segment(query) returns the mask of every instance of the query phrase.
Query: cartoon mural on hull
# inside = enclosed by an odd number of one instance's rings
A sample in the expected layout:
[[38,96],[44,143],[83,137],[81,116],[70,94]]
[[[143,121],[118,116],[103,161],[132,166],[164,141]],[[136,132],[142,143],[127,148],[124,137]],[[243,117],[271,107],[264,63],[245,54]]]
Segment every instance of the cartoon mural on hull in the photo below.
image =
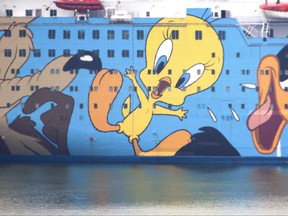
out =
[[252,134],[252,138],[255,146],[258,151],[263,154],[270,154],[274,152],[280,140],[282,132],[288,121],[288,112],[287,114],[288,106],[287,79],[287,74],[288,64],[287,59],[288,47],[286,46],[276,55],[267,55],[262,58],[258,66],[257,74],[259,101],[259,106],[249,117],[247,121],[247,125]]
[[[8,23],[12,23],[10,26],[2,25],[1,31],[5,31],[0,40],[1,59],[0,68],[0,154],[49,155],[65,155],[69,154],[69,150],[67,146],[67,133],[74,105],[74,101],[72,97],[61,93],[72,81],[76,76],[75,69],[82,68],[87,68],[96,70],[102,67],[101,60],[90,52],[86,52],[84,57],[88,56],[93,60],[86,61],[81,59],[81,56],[77,55],[70,57],[59,56],[50,62],[40,71],[32,75],[28,75],[23,77],[18,76],[18,71],[25,63],[29,57],[30,53],[34,48],[32,39],[34,34],[27,28],[27,25],[32,19],[22,18],[13,20],[4,20]],[[14,108],[21,103],[22,98],[29,96],[27,101],[21,104],[22,108],[24,114],[29,114],[33,112],[42,105],[50,100],[57,104],[46,112],[41,115],[41,119],[44,124],[43,129],[43,135],[35,129],[36,123],[28,117],[23,117],[17,116],[13,122],[9,125],[7,119],[7,114]],[[53,79],[51,71],[57,73],[57,79]],[[51,88],[51,86],[57,86],[57,91]]]
[[[115,70],[104,69],[99,72],[92,84],[92,89],[98,89],[89,93],[89,112],[90,118],[95,128],[100,131],[105,132],[113,131],[125,134],[133,146],[135,154],[141,156],[174,156],[184,147],[195,143],[192,136],[188,130],[178,130],[169,135],[156,146],[148,151],[143,151],[139,144],[140,136],[146,129],[149,125],[154,115],[170,115],[177,116],[181,120],[186,117],[187,111],[181,108],[173,110],[171,106],[178,106],[183,105],[186,97],[204,91],[213,85],[220,76],[223,64],[223,48],[217,34],[211,26],[204,20],[194,16],[187,16],[186,19],[163,19],[154,25],[150,31],[146,43],[146,67],[140,73],[140,80],[139,82],[136,72],[132,66],[126,70],[126,77],[130,79],[138,96],[139,104],[137,108],[132,111],[130,109],[130,97],[123,103],[122,113],[124,117],[123,121],[119,122],[115,125],[110,124],[108,121],[109,110],[121,87],[123,80],[121,73]],[[211,149],[211,155],[223,155],[216,153]],[[230,155],[240,155],[236,150]],[[166,104],[168,108],[159,104],[159,102]],[[194,155],[198,153],[190,151],[190,155]],[[209,153],[203,151],[203,155],[209,155]],[[145,85],[142,89],[140,82]],[[184,28],[180,25],[188,25]]]

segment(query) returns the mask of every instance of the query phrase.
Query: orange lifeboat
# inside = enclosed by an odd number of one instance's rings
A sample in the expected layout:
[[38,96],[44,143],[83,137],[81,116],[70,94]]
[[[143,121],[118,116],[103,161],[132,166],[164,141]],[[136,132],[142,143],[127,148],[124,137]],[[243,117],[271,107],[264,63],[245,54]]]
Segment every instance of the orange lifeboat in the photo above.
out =
[[55,0],[54,2],[56,5],[58,7],[65,10],[76,10],[80,11],[95,10],[100,10],[104,8],[102,3],[98,0]]
[[277,3],[269,3],[268,5],[267,1],[265,4],[260,5],[260,8],[267,19],[268,20],[284,20],[288,19],[288,3],[280,3],[280,1],[277,1]]

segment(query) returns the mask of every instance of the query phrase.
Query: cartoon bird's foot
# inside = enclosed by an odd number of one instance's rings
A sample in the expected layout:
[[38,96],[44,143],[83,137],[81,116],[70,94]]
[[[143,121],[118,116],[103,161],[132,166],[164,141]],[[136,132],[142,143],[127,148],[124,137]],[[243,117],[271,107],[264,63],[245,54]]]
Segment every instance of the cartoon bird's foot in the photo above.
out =
[[97,130],[105,132],[110,131],[119,131],[119,125],[113,125],[109,124],[108,119],[108,115],[110,108],[120,89],[122,84],[123,79],[121,73],[115,70],[102,69],[95,77],[91,85],[91,90],[89,94],[89,115],[93,125]]
[[180,149],[192,141],[192,136],[189,131],[183,130],[178,130],[164,138],[159,144],[152,149],[148,151],[143,151],[140,147],[137,139],[134,139],[132,143],[133,145],[134,151],[137,156],[174,156],[178,151]]
[[66,71],[78,69],[85,69],[98,71],[102,69],[102,63],[100,58],[94,53],[90,51],[82,51],[84,52],[79,52],[79,53],[71,57],[65,65],[64,64],[63,70]]

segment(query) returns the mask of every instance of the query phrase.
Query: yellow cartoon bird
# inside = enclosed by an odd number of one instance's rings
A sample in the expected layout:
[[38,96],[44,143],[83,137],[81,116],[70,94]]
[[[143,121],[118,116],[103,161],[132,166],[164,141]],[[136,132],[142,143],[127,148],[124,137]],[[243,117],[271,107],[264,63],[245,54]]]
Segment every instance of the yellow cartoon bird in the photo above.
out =
[[[168,136],[154,148],[146,152],[142,151],[139,145],[139,137],[146,129],[152,119],[153,115],[171,115],[178,116],[181,120],[186,117],[187,110],[180,108],[176,110],[172,109],[172,105],[178,106],[183,104],[187,96],[195,94],[205,90],[213,85],[220,76],[223,64],[223,48],[216,32],[210,24],[202,19],[194,16],[188,16],[184,19],[176,19],[164,18],[154,25],[150,31],[146,43],[146,66],[140,73],[140,79],[146,88],[142,89],[136,78],[136,74],[132,66],[126,70],[126,75],[132,82],[137,94],[139,101],[139,106],[131,112],[123,110],[124,119],[116,125],[109,124],[108,120],[109,108],[119,91],[112,92],[108,92],[109,86],[115,86],[120,89],[122,82],[122,74],[104,69],[100,71],[93,81],[92,86],[97,87],[98,91],[91,91],[89,95],[89,110],[90,118],[95,128],[101,131],[115,131],[125,134],[133,145],[136,155],[161,155],[166,156],[173,155],[182,147],[191,141],[191,134],[185,130],[178,131]],[[160,106],[158,102],[167,104],[169,108]],[[129,105],[129,97],[125,103]],[[94,108],[96,103],[97,109]]]

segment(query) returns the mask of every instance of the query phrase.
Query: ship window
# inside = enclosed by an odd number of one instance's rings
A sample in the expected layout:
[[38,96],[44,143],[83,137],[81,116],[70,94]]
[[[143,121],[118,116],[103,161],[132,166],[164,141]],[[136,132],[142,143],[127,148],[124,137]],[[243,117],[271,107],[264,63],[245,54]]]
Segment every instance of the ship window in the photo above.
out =
[[137,40],[143,40],[144,38],[144,31],[142,30],[137,30]]
[[6,16],[8,17],[12,17],[13,15],[13,10],[9,9],[6,9]]
[[40,57],[41,55],[41,50],[39,49],[35,49],[34,52],[34,57]]
[[48,38],[51,39],[55,39],[56,35],[56,31],[52,29],[48,30]]
[[11,49],[4,49],[4,56],[7,57],[11,57],[12,56],[12,52]]
[[241,104],[241,109],[245,109],[245,104]]
[[69,49],[65,49],[63,50],[63,54],[65,57],[69,57],[70,55],[70,50]]
[[151,86],[147,86],[149,87],[147,89],[149,93],[151,90]]
[[212,76],[213,75],[215,75],[215,70],[213,68],[211,71]]
[[32,10],[30,9],[29,9],[25,10],[26,17],[27,16],[32,16],[33,14]]
[[71,34],[69,30],[63,30],[63,39],[70,39],[70,36]]
[[195,39],[198,40],[202,40],[202,31],[196,30],[195,33]]
[[51,57],[55,57],[56,55],[55,50],[53,49],[49,49],[48,52],[48,56]]
[[171,38],[175,40],[178,40],[179,38],[179,31],[177,30],[172,30],[171,34]]
[[100,39],[100,31],[98,30],[93,30],[92,34],[92,38],[95,39]]
[[96,103],[95,102],[93,106],[95,110],[96,109],[98,108],[98,104]]
[[212,52],[211,55],[212,58],[215,58],[216,55],[215,52]]
[[24,49],[20,49],[19,52],[19,56],[22,57],[26,57],[26,50]]
[[26,37],[26,30],[19,30],[19,37]]
[[147,11],[146,13],[146,17],[150,17],[150,11]]
[[4,32],[4,36],[7,37],[11,37],[11,30],[5,30]]
[[107,39],[110,40],[114,39],[115,38],[115,34],[114,30],[108,30],[107,33]]
[[148,74],[151,74],[151,69],[148,69],[147,73],[148,71]]
[[91,51],[93,52],[93,55],[95,55],[99,57],[100,55],[100,51],[98,49],[96,50]]
[[84,107],[83,103],[80,103],[79,108],[81,109],[85,108]]
[[230,70],[228,68],[226,71],[226,75],[229,75],[230,74]]
[[123,30],[122,33],[122,39],[124,40],[128,40],[129,38],[129,31],[127,30]]
[[78,39],[85,39],[85,30],[78,30]]
[[144,51],[142,50],[137,50],[137,57],[140,58],[144,57]]
[[107,52],[108,57],[114,57],[115,55],[115,51],[113,50],[108,50],[108,54]]
[[269,70],[265,70],[265,74],[268,75],[269,75]]
[[19,74],[20,72],[20,70],[18,69],[11,69],[11,74]]
[[288,104],[285,104],[284,107],[286,109],[288,109]]
[[245,75],[245,70],[243,68],[241,71],[242,75]]
[[122,50],[122,57],[126,58],[129,57],[129,50]]
[[56,17],[57,15],[57,10],[50,10],[50,16],[52,17]]
[[215,92],[215,86],[212,86],[211,89],[212,92]]
[[219,31],[218,34],[219,39],[221,40],[225,40],[226,38],[226,32],[224,31]]
[[236,55],[237,58],[241,57],[240,56],[240,52],[237,52]]
[[42,16],[42,10],[40,9],[36,9],[35,11],[36,17],[38,17]]
[[226,86],[226,92],[230,92],[230,86]]
[[246,89],[243,85],[241,88],[242,93],[243,92],[245,92],[245,88]]
[[201,87],[199,86],[197,86],[197,92],[200,92],[201,91]]
[[172,69],[168,69],[168,75],[172,75]]

